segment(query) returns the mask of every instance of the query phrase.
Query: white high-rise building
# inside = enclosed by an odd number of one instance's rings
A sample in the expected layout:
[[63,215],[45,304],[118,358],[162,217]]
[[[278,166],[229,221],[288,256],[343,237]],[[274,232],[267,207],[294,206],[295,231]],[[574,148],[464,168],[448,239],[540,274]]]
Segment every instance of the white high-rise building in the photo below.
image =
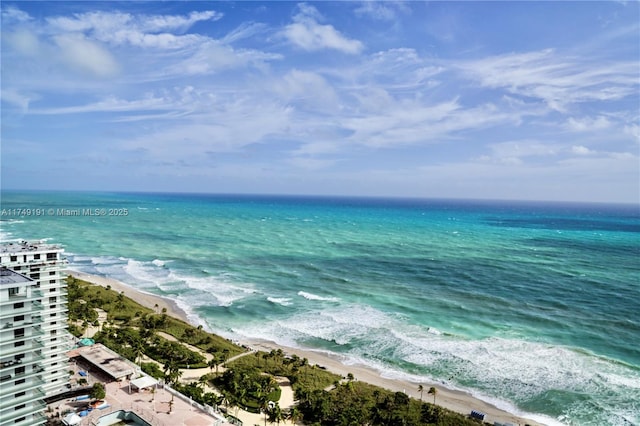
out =
[[[64,271],[66,264],[62,247],[56,245],[21,241],[23,242],[9,242],[0,244],[0,266],[14,271],[34,281],[29,285],[18,286],[18,293],[8,285],[2,284],[2,306],[0,328],[2,338],[0,356],[0,363],[26,357],[19,352],[21,347],[30,347],[34,348],[30,356],[38,360],[38,366],[43,383],[40,388],[47,397],[67,390],[69,380],[67,352],[71,349],[72,339],[67,330],[67,321],[68,315],[66,275]],[[24,341],[5,340],[5,328],[15,331],[15,336],[24,336]],[[6,369],[11,370],[11,366],[0,369],[4,376]],[[11,334],[11,340],[16,338]]]
[[44,335],[42,312],[43,308],[39,300],[43,297],[41,291],[36,288],[37,283],[28,277],[2,267],[0,271],[0,425],[17,425],[22,426],[43,424],[47,421],[43,413],[46,406],[43,400],[45,393],[42,388],[45,382],[43,378],[44,369],[42,365],[44,358],[42,351],[44,347],[41,340]]

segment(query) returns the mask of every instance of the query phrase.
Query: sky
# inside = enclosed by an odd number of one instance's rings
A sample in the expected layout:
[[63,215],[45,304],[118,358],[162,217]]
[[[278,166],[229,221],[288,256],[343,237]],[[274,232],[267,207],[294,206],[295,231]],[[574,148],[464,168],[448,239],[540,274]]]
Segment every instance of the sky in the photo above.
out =
[[479,2],[353,2],[154,2],[15,2],[1,1],[1,186],[5,189],[79,190],[371,196],[613,202],[640,203],[640,3],[635,1]]

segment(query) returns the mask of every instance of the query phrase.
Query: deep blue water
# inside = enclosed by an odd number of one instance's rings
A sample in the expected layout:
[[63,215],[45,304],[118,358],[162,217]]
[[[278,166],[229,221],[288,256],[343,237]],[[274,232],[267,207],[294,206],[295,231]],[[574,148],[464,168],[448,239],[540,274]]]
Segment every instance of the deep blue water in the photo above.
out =
[[[383,371],[385,376],[442,382],[453,388],[464,389],[513,412],[545,415],[548,422],[581,425],[640,425],[640,214],[638,206],[518,202],[164,194],[2,192],[2,234],[5,239],[46,239],[64,245],[73,269],[113,277],[145,291],[175,298],[194,320],[229,338],[263,338],[287,345],[334,352]],[[98,216],[82,214],[82,209],[100,212]],[[80,211],[79,216],[62,215],[62,210],[72,212]]]

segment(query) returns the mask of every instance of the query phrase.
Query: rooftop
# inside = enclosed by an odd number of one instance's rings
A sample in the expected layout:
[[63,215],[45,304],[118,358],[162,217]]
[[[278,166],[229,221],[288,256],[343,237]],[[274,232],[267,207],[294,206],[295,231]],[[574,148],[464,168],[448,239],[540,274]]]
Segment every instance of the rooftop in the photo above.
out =
[[96,345],[86,346],[73,350],[68,354],[70,357],[79,356],[83,358],[91,364],[114,379],[120,379],[135,374],[136,368],[133,364],[115,352],[101,344],[94,344]]
[[28,284],[33,282],[33,280],[26,276],[9,269],[2,267],[0,270],[0,285]]
[[0,244],[0,253],[23,253],[37,251],[50,251],[55,250],[59,251],[62,250],[62,246],[51,244],[47,244],[43,241],[32,241],[30,242],[22,240],[24,241],[6,242]]

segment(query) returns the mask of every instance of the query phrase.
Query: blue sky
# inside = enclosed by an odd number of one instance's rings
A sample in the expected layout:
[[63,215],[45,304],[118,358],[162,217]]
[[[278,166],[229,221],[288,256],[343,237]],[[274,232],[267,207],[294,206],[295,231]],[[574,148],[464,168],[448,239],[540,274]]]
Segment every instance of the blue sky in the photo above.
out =
[[345,195],[628,202],[640,203],[640,2],[36,2],[2,2],[2,188],[39,189]]

